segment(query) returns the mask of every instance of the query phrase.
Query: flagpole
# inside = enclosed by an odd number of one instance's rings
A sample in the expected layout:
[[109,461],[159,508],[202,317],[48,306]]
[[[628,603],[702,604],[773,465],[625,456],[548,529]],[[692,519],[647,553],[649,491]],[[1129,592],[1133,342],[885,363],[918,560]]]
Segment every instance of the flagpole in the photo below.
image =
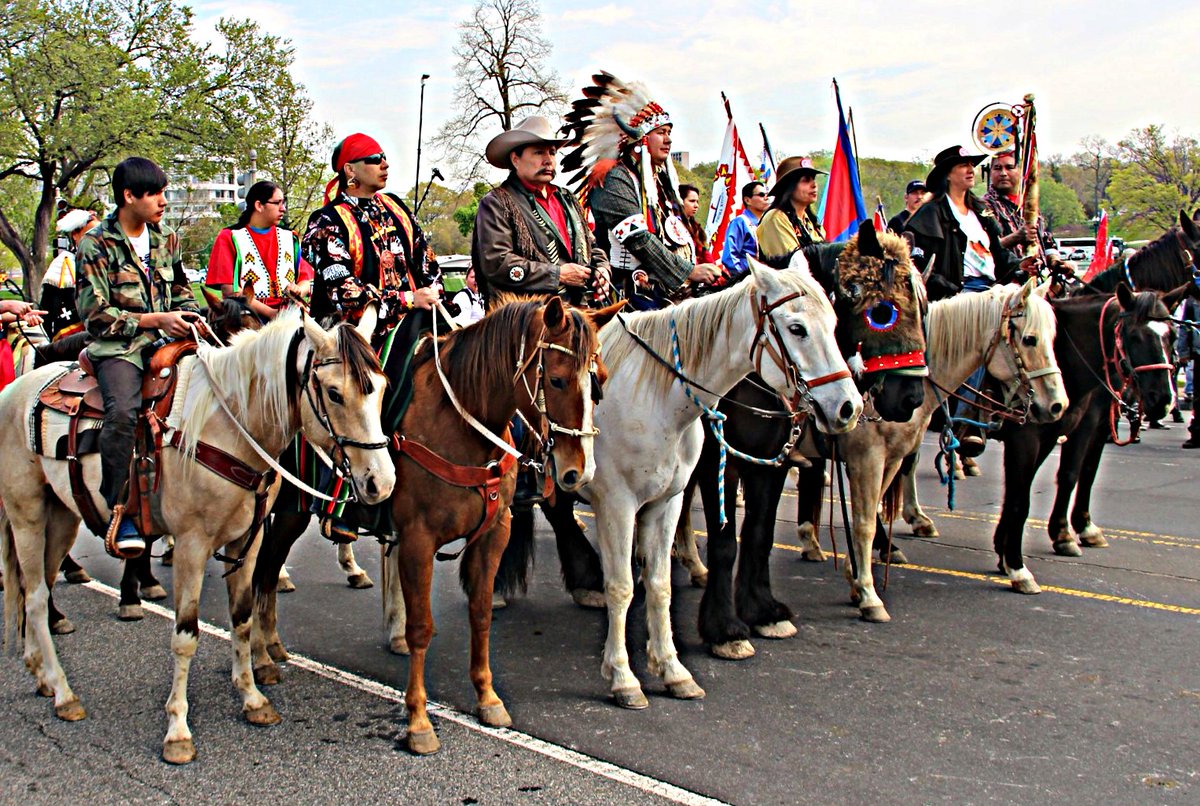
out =
[[[855,172],[858,183],[861,189],[862,184],[860,166],[859,168],[860,156],[856,138],[856,129],[854,123],[852,106],[847,109],[847,123],[849,130],[854,153],[854,158]],[[839,105],[840,103],[840,94],[839,96]]]
[[774,154],[771,148],[763,124],[760,121],[758,125],[763,142],[763,148],[770,161],[772,176],[776,175],[776,166]]

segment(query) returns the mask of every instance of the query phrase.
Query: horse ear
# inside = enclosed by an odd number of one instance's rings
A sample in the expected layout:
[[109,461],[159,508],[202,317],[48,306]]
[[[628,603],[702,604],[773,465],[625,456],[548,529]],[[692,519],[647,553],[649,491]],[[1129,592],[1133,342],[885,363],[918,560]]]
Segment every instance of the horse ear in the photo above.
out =
[[597,310],[587,312],[588,317],[596,328],[599,329],[603,327],[617,315],[627,304],[628,300],[622,300],[614,304]]
[[[778,298],[785,293],[782,285],[772,269],[749,257],[748,262],[755,286],[770,299]],[[803,271],[807,273],[807,263],[805,260],[801,265]],[[793,266],[789,265],[788,270],[792,270]]]
[[240,294],[248,303],[256,298],[252,283],[246,281]]
[[1123,281],[1117,284],[1116,295],[1121,308],[1126,311],[1130,310],[1133,306],[1134,302],[1134,292]]
[[[1181,208],[1179,218],[1180,226],[1188,241],[1193,244],[1200,240],[1200,227],[1197,226],[1197,222],[1193,217],[1189,217]],[[1196,215],[1200,215],[1200,210],[1198,210]]]
[[1046,298],[1053,284],[1053,280],[1047,280],[1047,281],[1039,285],[1034,289],[1033,294],[1039,297]]
[[363,311],[361,318],[356,328],[364,338],[370,344],[378,323],[378,306],[375,304],[369,304]]
[[213,289],[206,285],[201,285],[201,291],[207,306],[211,311],[221,307],[223,299],[219,290]]
[[1192,289],[1197,287],[1194,281],[1189,282],[1171,291],[1164,294],[1161,298],[1168,311],[1173,312],[1175,309],[1184,299],[1192,294]]
[[860,228],[858,234],[858,250],[861,255],[879,259],[884,259],[884,254],[876,236],[873,221],[867,221]]
[[1022,301],[1027,300],[1037,287],[1037,281],[1036,277],[1031,277],[1023,284],[1020,297]]
[[327,346],[330,340],[330,336],[318,323],[305,313],[302,319],[306,337],[315,350],[319,350],[323,347]]
[[566,312],[561,298],[557,296],[553,296],[546,304],[543,311],[543,321],[547,328],[553,331],[558,331],[563,327],[566,317]]

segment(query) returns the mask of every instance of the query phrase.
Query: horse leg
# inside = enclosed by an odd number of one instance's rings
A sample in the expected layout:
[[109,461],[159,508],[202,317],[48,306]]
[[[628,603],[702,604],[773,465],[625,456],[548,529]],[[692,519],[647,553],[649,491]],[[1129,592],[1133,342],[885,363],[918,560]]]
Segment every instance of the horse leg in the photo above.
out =
[[648,643],[648,671],[662,677],[671,696],[680,699],[702,699],[706,694],[679,660],[674,643],[670,621],[671,585],[671,566],[670,549],[683,500],[681,492],[668,498],[645,506],[638,518],[638,532],[641,549],[645,558],[643,578],[646,594],[646,609],[649,638]]
[[118,618],[122,621],[138,621],[144,619],[144,611],[141,605],[140,590],[137,564],[142,562],[149,563],[150,551],[146,550],[137,558],[123,561],[118,612]]
[[[405,636],[410,653],[408,683],[405,693],[408,721],[407,745],[410,751],[419,755],[427,755],[438,751],[440,744],[427,713],[427,694],[425,686],[425,661],[434,628],[431,609],[431,592],[434,543],[432,537],[410,528],[405,533],[402,544],[394,550],[389,561],[398,567],[406,613]],[[490,596],[486,605],[490,613]]]
[[890,622],[890,615],[875,590],[872,561],[872,547],[876,531],[883,475],[882,460],[865,453],[855,457],[853,464],[846,462],[851,498],[851,534],[847,539],[853,546],[855,564],[846,563],[846,573],[851,585],[851,600],[857,602],[861,616],[865,621],[879,623]]
[[1006,440],[1004,455],[1004,499],[994,538],[994,543],[1000,556],[1000,570],[1007,575],[1014,590],[1024,594],[1039,594],[1041,590],[1032,574],[1023,562],[1023,537],[1030,504],[1030,487],[1035,473],[1055,445],[1055,439],[1048,436],[1042,439],[1037,428],[1026,427],[1019,430]]
[[158,601],[167,598],[167,593],[153,573],[150,565],[152,542],[143,553],[133,561],[133,565],[139,585],[141,598],[151,601]]
[[170,567],[173,565],[175,540],[173,535],[168,534],[163,536],[163,541],[164,549],[160,559],[161,563],[164,567]]
[[[672,555],[678,558],[689,573],[692,586],[703,588],[707,585],[708,570],[699,556],[695,533],[692,527],[691,512],[696,486],[696,477],[694,473],[684,492],[684,498],[672,548]],[[734,489],[738,489],[735,481]]]
[[208,552],[209,540],[205,534],[193,532],[177,535],[174,560],[175,629],[172,636],[171,647],[175,662],[172,685],[165,709],[168,716],[168,727],[163,741],[162,756],[164,761],[173,764],[187,764],[195,759],[196,751],[187,719],[188,710],[187,689],[190,666],[198,645],[199,631],[198,610]]
[[[231,676],[233,685],[242,698],[244,716],[251,724],[265,726],[278,723],[281,717],[255,684],[251,660],[251,638],[254,603],[253,578],[259,546],[258,535],[252,534],[225,547],[225,552],[230,556],[240,556],[246,540],[251,541],[244,558],[244,565],[226,576],[231,632],[232,655]],[[226,572],[233,570],[233,563],[226,563]]]
[[801,548],[801,559],[812,562],[823,562],[830,556],[821,549],[818,536],[825,486],[824,481],[827,464],[824,459],[813,459],[810,467],[797,467],[797,518],[797,541]]
[[503,703],[494,690],[489,654],[493,583],[507,539],[510,524],[508,513],[504,512],[491,529],[467,549],[459,576],[467,593],[471,636],[470,643],[470,676],[477,694],[477,712],[481,723],[491,727],[509,727],[513,723]]
[[67,582],[73,584],[82,584],[92,581],[92,579],[85,569],[68,554],[63,559],[61,566],[61,570]]
[[401,550],[397,544],[390,547],[381,545],[382,589],[382,602],[384,610],[384,619],[389,651],[394,654],[408,656],[410,652],[407,636],[407,619],[406,594],[401,580],[400,567]]
[[[47,539],[45,558],[47,570],[67,567],[70,558],[68,553],[77,535],[80,519],[66,507],[49,500],[46,505],[47,521],[46,529]],[[52,594],[56,574],[51,574],[47,581],[50,592],[47,605],[49,626],[52,634],[59,635],[72,634],[75,630],[74,625],[54,605]],[[76,566],[82,575],[87,576],[81,567]]]
[[1070,532],[1067,519],[1068,506],[1081,474],[1084,460],[1091,451],[1090,443],[1099,427],[1099,408],[1093,403],[1088,409],[1077,426],[1068,436],[1062,447],[1056,480],[1057,488],[1053,511],[1048,522],[1049,532],[1055,554],[1062,556],[1081,556],[1082,551]]
[[608,629],[601,667],[601,675],[610,682],[610,689],[617,705],[632,709],[644,709],[649,705],[638,680],[630,668],[626,639],[626,621],[633,594],[632,556],[636,537],[634,517],[639,504],[625,488],[604,496],[602,506],[597,512],[596,524],[602,564],[607,606]]
[[1090,513],[1090,498],[1106,442],[1103,431],[1099,425],[1089,430],[1090,440],[1080,470],[1071,517],[1072,525],[1082,546],[1092,548],[1101,548],[1109,546],[1101,529],[1093,523]]
[[346,576],[349,587],[356,589],[370,589],[374,584],[365,570],[360,567],[356,562],[353,550],[352,544],[345,543],[338,544],[337,553],[339,566]]
[[[287,593],[296,591],[296,587],[289,574],[286,565],[281,567],[277,576],[276,593]],[[349,544],[337,544],[340,546]]]
[[[704,447],[691,480],[699,491],[705,518],[708,537],[706,553],[709,564],[709,573],[699,612],[699,631],[710,652],[717,657],[729,660],[739,660],[751,657],[756,653],[750,641],[750,629],[737,615],[734,602],[733,584],[734,570],[738,554],[736,508],[726,499],[726,523],[721,526],[716,474],[718,458],[713,438],[706,428]],[[737,462],[728,462],[724,482],[728,486],[731,475],[736,486],[738,479]],[[755,498],[755,491],[748,486],[744,493],[748,517]]]
[[541,508],[554,533],[564,583],[576,604],[582,607],[598,609],[605,607],[604,591],[604,578],[599,555],[581,529],[574,512],[575,502],[573,498],[560,492],[553,503],[543,502]]
[[280,682],[281,676],[276,663],[288,660],[288,655],[277,632],[276,594],[282,568],[293,544],[304,532],[312,518],[308,513],[274,514],[264,529],[261,545],[254,568],[252,583],[254,594],[255,617],[252,622],[251,643],[255,681],[261,685],[270,685]]
[[921,507],[916,484],[916,468],[920,458],[920,448],[903,460],[900,470],[902,505],[902,518],[910,527],[914,536],[926,538],[936,538],[940,536],[937,527]]
[[787,469],[746,465],[741,469],[745,493],[746,514],[741,533],[742,537],[737,576],[736,592],[737,611],[740,618],[762,637],[780,639],[793,637],[798,631],[791,620],[794,614],[787,606],[775,598],[771,589],[769,562],[773,544],[778,503],[787,479]]

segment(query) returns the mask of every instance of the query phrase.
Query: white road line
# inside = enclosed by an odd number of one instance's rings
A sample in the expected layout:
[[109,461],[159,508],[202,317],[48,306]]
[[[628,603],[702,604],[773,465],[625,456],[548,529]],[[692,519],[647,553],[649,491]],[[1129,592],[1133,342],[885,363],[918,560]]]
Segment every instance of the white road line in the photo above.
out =
[[[591,773],[686,806],[726,806],[724,801],[701,795],[671,784],[512,729],[487,727],[480,724],[475,717],[443,704],[430,700],[427,705],[430,714],[473,731],[540,754]],[[390,686],[320,662],[290,651],[289,664],[330,680],[391,702],[404,705],[404,693]],[[204,621],[199,621],[200,632],[227,641],[232,640],[229,631]],[[82,586],[119,601],[120,590],[94,580]],[[144,601],[142,606],[146,611],[173,621],[175,617],[174,610]]]

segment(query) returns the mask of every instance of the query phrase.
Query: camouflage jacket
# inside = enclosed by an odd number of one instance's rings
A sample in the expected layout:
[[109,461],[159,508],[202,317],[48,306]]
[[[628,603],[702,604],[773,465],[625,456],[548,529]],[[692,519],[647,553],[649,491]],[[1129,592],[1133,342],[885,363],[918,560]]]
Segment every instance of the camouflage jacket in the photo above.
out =
[[95,359],[119,357],[144,369],[143,350],[161,336],[161,331],[139,329],[141,314],[180,310],[198,312],[198,308],[183,271],[179,237],[169,228],[148,224],[150,236],[149,267],[143,267],[114,213],[83,237],[77,252],[76,302],[80,316],[93,340],[88,349],[89,356]]

